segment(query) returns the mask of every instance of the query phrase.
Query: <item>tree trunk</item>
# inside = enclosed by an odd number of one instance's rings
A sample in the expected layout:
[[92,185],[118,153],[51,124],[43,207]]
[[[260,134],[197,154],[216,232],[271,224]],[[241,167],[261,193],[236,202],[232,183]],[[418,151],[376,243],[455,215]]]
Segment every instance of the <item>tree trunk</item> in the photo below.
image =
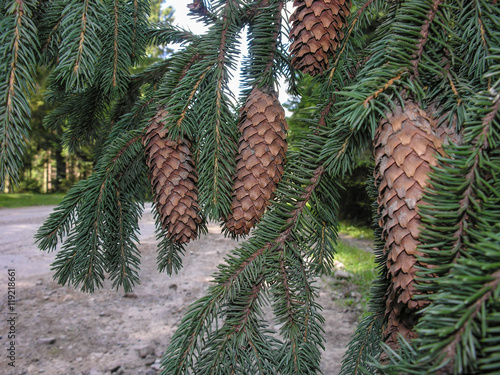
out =
[[66,178],[66,164],[65,159],[62,154],[62,148],[59,143],[54,149],[56,162],[56,175],[54,181],[54,191],[59,191],[62,180]]
[[51,151],[49,148],[47,155],[47,173],[46,188],[46,192],[48,193],[52,191],[52,166],[51,161],[52,163],[51,156]]

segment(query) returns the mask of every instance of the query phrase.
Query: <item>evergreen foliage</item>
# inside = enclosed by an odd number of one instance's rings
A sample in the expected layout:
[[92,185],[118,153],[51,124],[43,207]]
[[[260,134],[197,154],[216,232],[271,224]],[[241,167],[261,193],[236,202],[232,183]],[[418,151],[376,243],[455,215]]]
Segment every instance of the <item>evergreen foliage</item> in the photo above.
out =
[[37,28],[33,19],[36,3],[32,1],[2,1],[1,5],[0,14],[1,45],[0,50],[0,90],[2,94],[0,100],[0,191],[4,190],[6,179],[10,178],[13,183],[18,183],[18,171],[21,166],[21,157],[26,147],[24,139],[28,137],[31,112],[29,105],[30,94],[34,89],[35,68],[38,57],[38,45]]
[[[249,237],[233,250],[219,267],[205,297],[192,304],[171,341],[162,362],[163,374],[319,374],[321,349],[324,344],[321,309],[317,302],[316,277],[332,270],[337,238],[341,179],[352,171],[358,156],[371,149],[378,125],[396,108],[412,102],[448,130],[449,135],[429,179],[420,216],[418,294],[430,304],[419,312],[414,332],[417,337],[408,343],[401,338],[399,348],[386,346],[386,293],[391,283],[381,229],[376,230],[379,280],[372,287],[371,314],[360,324],[344,358],[342,374],[492,374],[500,372],[499,342],[500,272],[500,94],[500,9],[496,0],[353,0],[346,27],[328,68],[313,79],[316,90],[307,136],[289,149],[283,175],[266,212]],[[46,100],[56,107],[44,121],[48,128],[65,128],[64,143],[73,150],[90,143],[97,149],[94,174],[75,185],[39,230],[36,237],[41,250],[52,251],[62,242],[53,267],[57,281],[93,292],[108,275],[115,287],[130,291],[139,281],[138,221],[151,188],[144,155],[143,134],[160,107],[168,113],[162,118],[171,140],[189,139],[198,176],[199,202],[203,217],[222,223],[230,214],[238,144],[238,111],[253,88],[277,89],[278,76],[285,76],[292,91],[298,88],[283,32],[289,31],[286,0],[195,0],[190,6],[193,15],[210,27],[201,37],[176,27],[148,24],[148,0],[51,0],[45,1],[3,0],[0,12],[0,172],[2,189],[8,178],[15,182],[29,128],[29,100],[37,64],[52,68]],[[182,266],[183,245],[172,241],[161,225],[157,208],[158,268],[172,274]],[[182,42],[182,49],[137,74],[129,73],[145,56],[146,47]],[[228,85],[240,50],[240,36],[248,25],[249,52],[244,61],[241,98]],[[278,331],[271,330],[262,308],[269,304]]]

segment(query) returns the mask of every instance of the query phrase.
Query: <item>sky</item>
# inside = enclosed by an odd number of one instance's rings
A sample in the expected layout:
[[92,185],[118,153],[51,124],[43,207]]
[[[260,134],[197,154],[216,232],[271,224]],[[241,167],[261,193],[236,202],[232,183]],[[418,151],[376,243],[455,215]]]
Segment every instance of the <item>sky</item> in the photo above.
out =
[[[196,22],[196,20],[188,16],[188,4],[192,3],[192,1],[185,0],[185,1],[164,0],[163,5],[165,7],[173,6],[174,12],[174,24],[189,30],[196,34],[203,34],[208,29],[200,22]],[[240,80],[239,69],[241,66],[241,59],[238,63],[238,67],[236,72],[234,72],[232,81],[230,82],[229,87],[236,97],[239,97],[239,78]],[[279,98],[281,103],[283,103],[289,99],[289,95],[285,91],[285,85],[283,80],[280,80],[280,87]],[[247,48],[246,40],[241,43],[242,53],[240,57],[246,54]],[[286,116],[291,115],[285,108]]]

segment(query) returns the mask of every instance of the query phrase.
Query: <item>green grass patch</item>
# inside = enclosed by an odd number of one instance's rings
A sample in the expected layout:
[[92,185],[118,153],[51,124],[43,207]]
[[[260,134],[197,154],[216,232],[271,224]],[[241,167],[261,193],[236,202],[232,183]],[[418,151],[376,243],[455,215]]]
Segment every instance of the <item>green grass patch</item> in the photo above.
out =
[[351,237],[356,238],[372,240],[374,239],[373,230],[372,228],[364,226],[358,226],[354,224],[347,222],[342,221],[344,222],[340,222],[340,226],[339,231]]
[[30,206],[51,205],[55,205],[59,204],[65,195],[61,193],[49,194],[41,194],[19,193],[14,193],[10,194],[0,194],[0,208],[7,208],[26,207]]
[[346,245],[345,243],[339,242],[336,249],[335,259],[344,265],[344,270],[348,272],[351,276],[346,279],[341,279],[335,278],[332,286],[335,291],[341,295],[339,302],[346,306],[361,304],[361,318],[367,315],[368,309],[368,303],[371,285],[377,277],[375,258],[374,254],[365,251],[356,247]]

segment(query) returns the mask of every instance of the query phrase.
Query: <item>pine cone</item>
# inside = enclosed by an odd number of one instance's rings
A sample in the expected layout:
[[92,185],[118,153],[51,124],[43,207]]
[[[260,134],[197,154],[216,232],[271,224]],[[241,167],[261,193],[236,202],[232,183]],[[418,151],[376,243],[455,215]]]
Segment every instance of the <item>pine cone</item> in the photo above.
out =
[[436,122],[429,115],[414,104],[409,102],[404,109],[398,106],[382,122],[377,131],[374,142],[375,168],[375,178],[379,191],[378,203],[381,216],[379,223],[385,243],[384,251],[387,256],[387,267],[389,271],[390,284],[386,296],[386,316],[388,320],[386,329],[387,345],[397,348],[397,337],[400,332],[408,341],[415,337],[413,329],[416,322],[416,311],[427,305],[428,301],[414,298],[419,294],[415,287],[415,278],[418,267],[425,266],[416,259],[423,254],[418,251],[421,218],[416,207],[422,203],[423,192],[428,183],[428,175],[432,166],[437,164],[436,153],[442,153],[442,141],[438,136]]
[[340,42],[344,35],[343,30],[350,12],[351,5],[350,0],[295,0],[294,5],[296,8],[290,19],[292,26],[290,32],[292,65],[298,70],[313,76],[321,73],[329,67],[329,57],[333,56]]
[[240,137],[238,154],[236,158],[237,168],[234,184],[233,202],[231,207],[232,213],[226,223],[226,228],[235,235],[247,234],[263,214],[280,180],[284,170],[285,154],[287,150],[286,135],[288,128],[285,118],[285,113],[278,100],[277,94],[273,91],[268,92],[254,87],[241,111],[239,125]]
[[190,143],[184,139],[174,141],[168,138],[168,131],[164,127],[163,119],[168,113],[164,110],[159,110],[151,121],[143,138],[143,143],[145,147],[146,161],[149,168],[151,184],[154,193],[154,197],[160,216],[163,228],[167,230],[168,238],[175,242],[186,243],[196,238],[198,231],[198,226],[202,221],[198,214],[199,208],[197,200],[197,177],[190,149]]

